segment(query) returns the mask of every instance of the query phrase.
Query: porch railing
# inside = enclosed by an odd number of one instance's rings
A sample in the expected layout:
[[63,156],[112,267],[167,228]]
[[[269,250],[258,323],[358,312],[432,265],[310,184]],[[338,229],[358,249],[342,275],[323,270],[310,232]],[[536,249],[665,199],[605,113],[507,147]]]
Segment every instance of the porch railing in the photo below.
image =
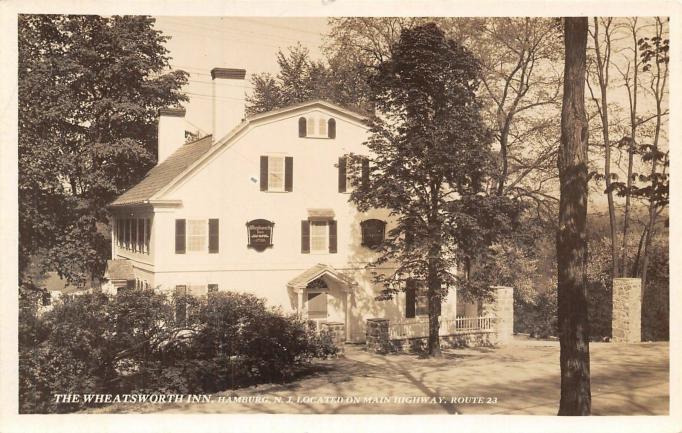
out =
[[[494,317],[481,316],[479,317],[460,317],[452,319],[440,318],[439,336],[453,335],[477,331],[494,331]],[[389,338],[393,340],[396,339],[419,338],[428,336],[428,318],[415,318],[413,319],[406,319],[399,321],[391,321],[388,326]]]

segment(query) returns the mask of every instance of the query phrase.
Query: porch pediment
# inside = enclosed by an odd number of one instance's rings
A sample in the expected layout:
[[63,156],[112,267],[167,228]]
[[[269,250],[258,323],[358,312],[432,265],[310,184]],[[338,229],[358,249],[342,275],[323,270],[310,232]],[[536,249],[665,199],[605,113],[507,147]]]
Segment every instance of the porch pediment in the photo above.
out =
[[299,292],[306,288],[310,283],[320,278],[328,278],[338,283],[342,289],[342,290],[347,291],[353,287],[357,286],[357,283],[347,276],[328,265],[318,264],[303,272],[288,282],[286,286],[297,292]]

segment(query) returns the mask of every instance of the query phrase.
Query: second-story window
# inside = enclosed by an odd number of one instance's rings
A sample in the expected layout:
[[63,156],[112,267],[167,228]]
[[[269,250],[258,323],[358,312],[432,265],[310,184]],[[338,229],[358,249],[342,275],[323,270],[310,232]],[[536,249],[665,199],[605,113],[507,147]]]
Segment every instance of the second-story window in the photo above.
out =
[[219,219],[192,219],[188,220],[182,219],[175,219],[175,254],[184,254],[187,252],[219,253]]
[[337,253],[337,221],[330,219],[315,219],[313,220],[303,220],[301,224],[301,252],[306,254],[311,253],[315,254],[332,253]]
[[206,220],[187,220],[187,250],[192,252],[206,251],[207,228],[207,224]]
[[327,252],[328,248],[328,225],[326,221],[312,221],[310,227],[310,249],[312,253],[316,253]]
[[353,157],[347,156],[339,157],[337,167],[338,165],[338,192],[352,192],[354,181],[354,177],[360,176],[359,181],[360,188],[369,188],[370,174],[369,158],[357,155]]
[[285,172],[284,167],[284,157],[270,157],[268,162],[269,166],[268,175],[268,186],[270,191],[284,191],[284,176]]
[[293,191],[293,157],[277,155],[265,156],[260,156],[260,190],[270,192],[289,192]]

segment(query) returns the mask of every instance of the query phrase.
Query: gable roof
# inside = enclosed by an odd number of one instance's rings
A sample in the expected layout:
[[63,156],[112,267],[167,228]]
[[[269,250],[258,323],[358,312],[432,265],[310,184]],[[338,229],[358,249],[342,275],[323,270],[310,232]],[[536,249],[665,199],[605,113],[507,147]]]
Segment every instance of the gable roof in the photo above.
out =
[[341,283],[346,288],[357,285],[352,279],[341,273],[329,265],[321,264],[317,264],[303,272],[288,282],[287,286],[293,289],[300,290],[306,287],[310,283],[318,278],[326,276]]
[[210,135],[194,142],[184,145],[163,162],[149,171],[142,181],[116,199],[108,206],[118,206],[144,203],[163,194],[187,174],[200,165],[218,150],[232,141],[250,126],[278,116],[295,115],[297,111],[302,111],[312,108],[323,108],[360,123],[367,123],[368,117],[335,104],[322,100],[314,100],[270,111],[249,116],[226,135],[218,140],[212,145],[212,136]]
[[210,135],[183,145],[164,161],[150,170],[140,182],[117,198],[110,206],[117,206],[143,203],[150,198],[201,157],[210,149],[212,142],[212,136]]

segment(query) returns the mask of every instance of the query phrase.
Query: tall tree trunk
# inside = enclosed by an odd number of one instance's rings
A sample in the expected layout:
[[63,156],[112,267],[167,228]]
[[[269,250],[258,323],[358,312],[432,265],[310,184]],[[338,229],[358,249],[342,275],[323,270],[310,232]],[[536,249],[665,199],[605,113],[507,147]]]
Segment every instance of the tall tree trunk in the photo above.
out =
[[648,231],[648,227],[649,226],[645,225],[641,234],[636,255],[632,265],[631,274],[634,278],[640,275],[640,260],[642,249],[646,235]]
[[441,282],[438,272],[438,259],[440,258],[442,238],[439,217],[439,200],[441,179],[432,181],[430,186],[431,212],[429,220],[429,237],[431,241],[431,245],[429,251],[427,282],[428,285],[427,290],[429,325],[428,344],[428,350],[429,356],[436,357],[441,357],[441,352],[439,334],[439,319]]
[[[658,179],[657,175],[658,163],[659,141],[663,115],[662,104],[667,79],[668,65],[667,61],[662,62],[662,57],[666,55],[661,53],[657,48],[653,59],[653,63],[656,73],[652,87],[656,101],[656,119],[655,134],[651,151],[653,155],[650,175],[651,181],[651,189],[649,197],[649,217],[642,258],[642,269],[641,273],[642,287],[642,293],[646,295],[647,272],[652,240],[654,236],[657,216],[657,193]],[[657,16],[656,21],[656,37],[663,38],[663,22]]]
[[442,356],[439,335],[439,329],[440,325],[439,321],[440,307],[440,280],[437,273],[437,269],[435,263],[435,259],[430,258],[428,268],[428,288],[427,292],[428,304],[429,327],[428,340],[428,354],[432,357],[438,357]]
[[558,315],[560,339],[561,394],[559,415],[591,415],[591,403],[589,349],[589,327],[587,313],[586,272],[587,250],[586,229],[588,182],[588,128],[584,102],[585,90],[586,49],[588,26],[588,17],[575,18],[565,18],[564,26],[565,52],[564,89],[561,123],[561,142],[558,159],[560,182],[560,199],[559,226],[557,232],[558,294]]
[[[633,67],[633,80],[632,88],[631,90],[626,79],[626,87],[628,91],[630,110],[630,124],[631,134],[628,146],[628,165],[625,198],[625,204],[623,220],[623,230],[621,252],[621,266],[622,268],[621,277],[627,277],[627,264],[628,236],[630,217],[631,197],[633,178],[634,153],[636,148],[637,110],[638,82],[639,56],[637,36],[637,18],[633,18],[631,30],[632,34],[634,69]],[[631,275],[636,275],[636,271],[633,271]],[[637,254],[639,261],[639,250]]]
[[625,203],[623,219],[623,227],[621,251],[621,257],[620,261],[621,265],[621,277],[625,278],[628,276],[627,271],[627,252],[629,247],[628,240],[630,218],[632,182],[634,159],[635,137],[635,128],[631,128],[631,133],[632,135],[628,150],[628,164],[626,189],[625,198]]
[[608,90],[609,72],[611,49],[610,30],[611,18],[606,18],[604,29],[606,45],[602,54],[601,50],[599,36],[599,18],[594,17],[594,32],[593,36],[597,63],[597,74],[599,83],[601,104],[600,114],[602,126],[602,131],[605,153],[605,163],[604,168],[610,227],[610,237],[612,266],[611,273],[612,278],[618,277],[619,271],[617,247],[617,233],[615,209],[612,187],[611,170],[611,147],[609,131],[608,101],[607,94]]

